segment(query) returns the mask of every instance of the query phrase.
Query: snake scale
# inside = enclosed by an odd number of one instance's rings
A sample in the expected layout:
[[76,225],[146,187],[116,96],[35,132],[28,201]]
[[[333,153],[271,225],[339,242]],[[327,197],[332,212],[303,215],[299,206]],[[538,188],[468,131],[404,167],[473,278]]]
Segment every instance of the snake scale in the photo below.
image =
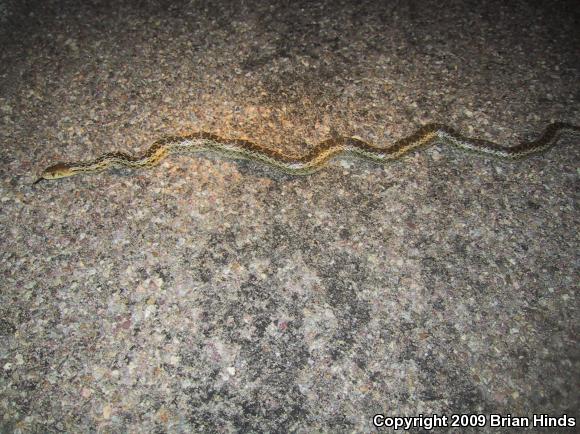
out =
[[202,132],[181,136],[169,136],[154,142],[144,154],[136,156],[121,152],[111,152],[89,161],[61,162],[44,169],[35,183],[45,180],[50,180],[72,176],[77,174],[98,172],[114,167],[148,168],[156,165],[170,154],[204,151],[212,151],[231,157],[258,161],[294,175],[304,175],[312,173],[324,167],[331,158],[346,155],[351,155],[379,163],[384,163],[399,159],[413,151],[436,144],[448,145],[465,151],[506,160],[517,160],[544,152],[553,147],[562,133],[580,134],[580,127],[567,123],[557,122],[548,125],[538,139],[530,142],[523,142],[515,146],[508,147],[487,140],[466,137],[447,125],[434,123],[423,126],[413,134],[396,142],[391,147],[383,148],[353,137],[335,137],[322,142],[305,155],[299,156],[288,155],[246,140],[236,139],[225,139],[210,133]]

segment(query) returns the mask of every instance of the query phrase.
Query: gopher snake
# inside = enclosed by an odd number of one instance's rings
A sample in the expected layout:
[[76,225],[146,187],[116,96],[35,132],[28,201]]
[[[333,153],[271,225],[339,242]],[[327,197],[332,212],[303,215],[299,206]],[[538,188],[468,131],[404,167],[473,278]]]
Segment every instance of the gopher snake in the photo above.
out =
[[170,136],[157,141],[141,156],[135,156],[120,152],[107,153],[93,160],[80,162],[58,163],[45,169],[36,182],[61,178],[83,173],[97,172],[113,167],[148,168],[157,164],[169,154],[203,151],[215,151],[221,154],[233,157],[260,161],[290,174],[303,175],[317,171],[326,165],[327,161],[333,157],[344,155],[354,155],[361,158],[381,163],[399,159],[412,151],[438,143],[455,147],[467,151],[507,160],[516,160],[546,151],[555,145],[562,131],[580,134],[580,127],[565,123],[558,122],[548,125],[540,137],[534,141],[508,147],[486,140],[465,137],[446,125],[440,124],[427,124],[411,135],[398,141],[388,148],[380,148],[357,138],[349,137],[332,138],[321,143],[308,153],[302,156],[292,156],[242,139],[224,139],[211,133],[201,132],[183,136]]

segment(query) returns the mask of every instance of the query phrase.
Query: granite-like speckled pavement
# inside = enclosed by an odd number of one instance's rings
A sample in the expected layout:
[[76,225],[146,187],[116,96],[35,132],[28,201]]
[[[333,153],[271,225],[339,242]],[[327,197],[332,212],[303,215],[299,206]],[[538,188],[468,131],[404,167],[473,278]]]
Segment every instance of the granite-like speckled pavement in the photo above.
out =
[[[375,432],[373,420],[389,424],[417,415],[423,433],[434,416],[475,415],[459,422],[484,426],[444,428],[451,432],[496,432],[491,415],[511,415],[503,425],[533,421],[533,414],[545,414],[558,424],[576,424],[580,407],[579,290],[579,137],[565,136],[545,155],[516,163],[487,159],[437,145],[384,167],[354,160],[334,161],[329,168],[308,177],[286,176],[251,161],[237,161],[213,155],[174,156],[150,171],[119,170],[31,185],[41,169],[57,161],[93,158],[107,151],[141,152],[162,136],[201,131],[249,139],[284,152],[304,153],[326,138],[346,134],[386,147],[429,121],[449,124],[465,134],[508,144],[535,139],[550,121],[580,122],[580,11],[574,1],[259,1],[0,1],[0,432],[171,432]],[[543,427],[536,432],[573,432],[576,427]]]

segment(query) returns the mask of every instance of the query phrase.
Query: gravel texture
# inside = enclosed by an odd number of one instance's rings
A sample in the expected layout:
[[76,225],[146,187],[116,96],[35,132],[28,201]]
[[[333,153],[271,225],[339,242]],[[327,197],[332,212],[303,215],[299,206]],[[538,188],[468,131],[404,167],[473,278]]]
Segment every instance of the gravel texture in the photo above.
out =
[[120,170],[31,185],[41,168],[60,160],[88,159],[113,150],[140,152],[159,137],[202,130],[249,139],[286,152],[304,152],[328,137],[351,134],[385,147],[428,122],[444,122],[469,135],[511,144],[534,138],[555,119],[580,124],[580,10],[574,1],[486,1],[221,1],[3,1],[0,7],[0,432],[373,432],[373,415],[478,414],[580,416],[579,287],[579,139],[567,136],[548,154],[514,164],[469,155],[437,146],[385,167],[345,159],[309,177],[285,176],[256,163],[211,156],[176,156],[149,171]]

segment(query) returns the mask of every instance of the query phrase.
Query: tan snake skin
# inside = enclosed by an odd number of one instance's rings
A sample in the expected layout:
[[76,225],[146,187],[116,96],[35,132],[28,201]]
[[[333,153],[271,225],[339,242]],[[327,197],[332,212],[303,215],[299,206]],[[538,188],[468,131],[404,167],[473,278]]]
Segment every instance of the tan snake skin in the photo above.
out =
[[580,134],[580,127],[567,123],[557,122],[548,125],[538,139],[509,147],[485,140],[465,137],[448,126],[441,124],[429,124],[422,127],[413,134],[396,142],[390,147],[382,148],[353,137],[343,137],[333,138],[322,142],[308,153],[302,156],[287,155],[274,149],[264,147],[251,141],[236,139],[225,139],[211,133],[201,132],[183,136],[170,136],[157,141],[142,155],[136,156],[120,152],[107,153],[93,160],[76,162],[58,163],[47,168],[42,172],[35,184],[43,180],[50,180],[72,176],[77,174],[98,172],[114,167],[147,168],[154,166],[167,156],[176,153],[189,153],[203,151],[214,151],[227,156],[259,161],[290,174],[303,175],[312,173],[324,167],[331,158],[346,155],[352,155],[379,163],[384,163],[399,159],[413,151],[436,144],[448,145],[466,151],[507,160],[517,160],[544,152],[553,147],[562,133]]

